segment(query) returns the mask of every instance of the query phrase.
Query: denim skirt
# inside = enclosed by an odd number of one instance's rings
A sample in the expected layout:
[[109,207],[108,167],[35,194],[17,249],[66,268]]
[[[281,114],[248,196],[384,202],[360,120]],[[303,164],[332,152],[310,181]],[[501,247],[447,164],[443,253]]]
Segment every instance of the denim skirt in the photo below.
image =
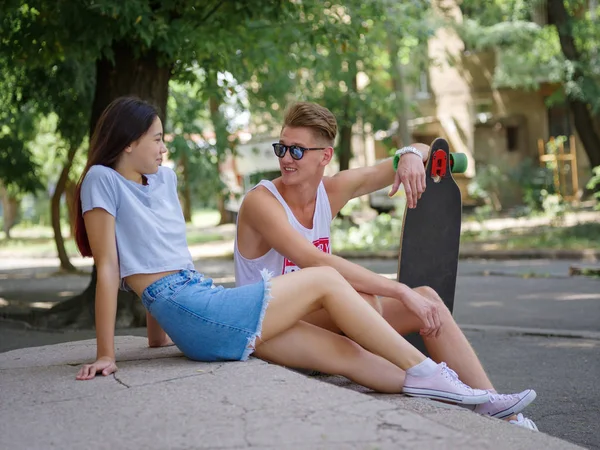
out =
[[214,285],[212,280],[193,270],[182,270],[176,273],[166,276],[147,287],[141,296],[144,306],[181,351],[192,360],[209,361],[246,360],[254,350],[256,337],[260,337],[263,318],[270,298],[270,273],[266,270],[261,273],[263,280],[257,283],[229,289]]

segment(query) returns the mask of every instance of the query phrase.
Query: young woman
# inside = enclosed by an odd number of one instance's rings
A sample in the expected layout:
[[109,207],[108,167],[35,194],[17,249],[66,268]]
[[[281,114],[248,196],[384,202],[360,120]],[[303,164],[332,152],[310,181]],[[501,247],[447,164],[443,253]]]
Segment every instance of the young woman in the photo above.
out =
[[[164,145],[162,123],[153,107],[137,98],[118,98],[108,106],[99,120],[91,144],[88,162],[78,186],[78,211],[76,241],[83,256],[93,256],[97,271],[96,308],[97,357],[94,363],[82,366],[77,375],[78,380],[90,380],[98,373],[109,375],[117,370],[114,348],[114,333],[118,288],[132,290],[139,296],[149,313],[147,326],[150,347],[168,345],[172,342],[190,359],[204,361],[245,360],[252,354],[273,362],[308,369],[325,369],[311,366],[311,351],[329,352],[332,362],[331,373],[339,373],[359,383],[384,392],[397,392],[467,405],[484,404],[490,395],[487,391],[470,388],[459,380],[456,374],[443,363],[437,364],[409,344],[365,301],[337,271],[328,267],[310,268],[275,278],[264,272],[262,282],[232,289],[214,286],[211,280],[196,272],[186,242],[186,227],[177,195],[177,181],[173,171],[160,165],[167,150]],[[323,307],[347,337],[341,336],[305,323],[299,319]],[[277,349],[291,340],[303,343],[292,347],[298,349],[284,356]],[[358,358],[363,364],[348,363],[346,374],[341,366]]]

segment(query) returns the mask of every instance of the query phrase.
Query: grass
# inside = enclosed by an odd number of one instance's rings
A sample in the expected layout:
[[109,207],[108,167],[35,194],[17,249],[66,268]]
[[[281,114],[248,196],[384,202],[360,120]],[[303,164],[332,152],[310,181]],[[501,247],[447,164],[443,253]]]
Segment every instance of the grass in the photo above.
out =
[[494,244],[494,248],[506,250],[535,249],[562,249],[569,250],[600,249],[600,223],[585,223],[567,227],[536,227],[534,231],[528,230],[525,232],[506,230],[500,232],[468,233],[463,233],[461,241],[465,243],[483,243]]
[[187,239],[188,245],[200,244],[203,243],[221,241],[227,238],[218,233],[210,233],[199,231],[188,231],[187,235]]
[[[585,223],[567,227],[538,227],[526,230],[506,230],[495,232],[466,232],[462,234],[461,243],[486,245],[486,248],[504,250],[540,249],[563,249],[567,250],[600,249],[600,223]],[[332,230],[332,239],[335,250],[397,250],[401,223],[395,218],[379,216],[373,221],[363,223],[360,227],[348,226],[335,221]],[[51,227],[28,227],[20,225],[13,229],[13,239],[8,240],[0,236],[0,257],[20,256],[25,257],[49,257],[57,255]],[[198,210],[193,213],[192,224],[188,226],[187,236],[189,245],[220,241],[230,238],[214,228],[219,222],[219,213],[214,210]],[[65,244],[69,256],[79,256],[73,239],[65,238]],[[68,228],[63,230],[65,236],[68,232]]]
[[[52,257],[56,255],[56,246],[54,241],[52,227],[46,226],[19,224],[11,230],[12,239],[6,239],[4,233],[0,233],[0,257],[18,256],[23,257]],[[187,237],[189,246],[191,245],[222,240],[226,238],[218,232],[210,229],[218,224],[220,219],[219,211],[213,210],[197,210],[192,213],[192,222],[188,227]],[[65,245],[67,253],[70,257],[80,256],[73,239],[65,237]],[[63,227],[63,237],[70,233],[68,227]]]
[[[16,237],[9,240],[5,239],[0,239],[0,253],[23,256],[50,257],[56,255],[56,246],[53,237]],[[69,256],[76,256],[79,254],[73,239],[69,238],[65,238],[65,248]]]
[[[464,232],[461,237],[461,243],[480,244],[491,250],[558,249],[569,250],[600,249],[600,223],[584,223],[567,227],[558,227],[542,226],[526,230],[506,230],[494,232],[487,231],[479,232]],[[383,221],[377,217],[375,221],[362,224],[358,227],[349,227],[345,225],[340,225],[332,230],[332,238],[334,250],[338,251],[343,250],[396,250],[399,244],[400,226],[393,220]]]
[[192,226],[202,228],[217,226],[220,220],[220,214],[217,210],[205,209],[193,211],[192,216]]

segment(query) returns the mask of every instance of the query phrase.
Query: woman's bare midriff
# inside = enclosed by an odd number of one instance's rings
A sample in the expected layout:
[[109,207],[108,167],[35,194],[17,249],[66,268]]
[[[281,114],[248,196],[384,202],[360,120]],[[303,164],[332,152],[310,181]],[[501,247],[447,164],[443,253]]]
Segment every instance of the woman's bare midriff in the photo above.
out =
[[125,281],[130,288],[141,298],[143,293],[146,288],[155,282],[168,275],[173,274],[179,272],[179,270],[175,270],[173,271],[169,271],[150,274],[137,274],[126,277]]

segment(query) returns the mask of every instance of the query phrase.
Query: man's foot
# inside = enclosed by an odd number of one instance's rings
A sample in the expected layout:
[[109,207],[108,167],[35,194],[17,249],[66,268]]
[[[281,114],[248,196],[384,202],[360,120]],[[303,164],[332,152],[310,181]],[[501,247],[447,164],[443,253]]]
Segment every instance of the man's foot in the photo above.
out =
[[520,413],[517,416],[517,420],[510,420],[509,423],[534,431],[538,431],[538,429],[535,423],[530,419],[525,417]]
[[474,408],[474,412],[484,415],[502,419],[506,418],[521,412],[524,409],[535,399],[537,395],[535,391],[531,389],[515,394],[498,394],[490,391],[489,401],[485,403],[478,405]]
[[407,372],[403,389],[403,393],[410,396],[427,398],[455,403],[475,405],[486,403],[491,395],[485,390],[474,389],[461,382],[455,372],[449,368],[443,362],[438,364],[434,372],[428,376],[416,376],[410,374],[410,368]]

